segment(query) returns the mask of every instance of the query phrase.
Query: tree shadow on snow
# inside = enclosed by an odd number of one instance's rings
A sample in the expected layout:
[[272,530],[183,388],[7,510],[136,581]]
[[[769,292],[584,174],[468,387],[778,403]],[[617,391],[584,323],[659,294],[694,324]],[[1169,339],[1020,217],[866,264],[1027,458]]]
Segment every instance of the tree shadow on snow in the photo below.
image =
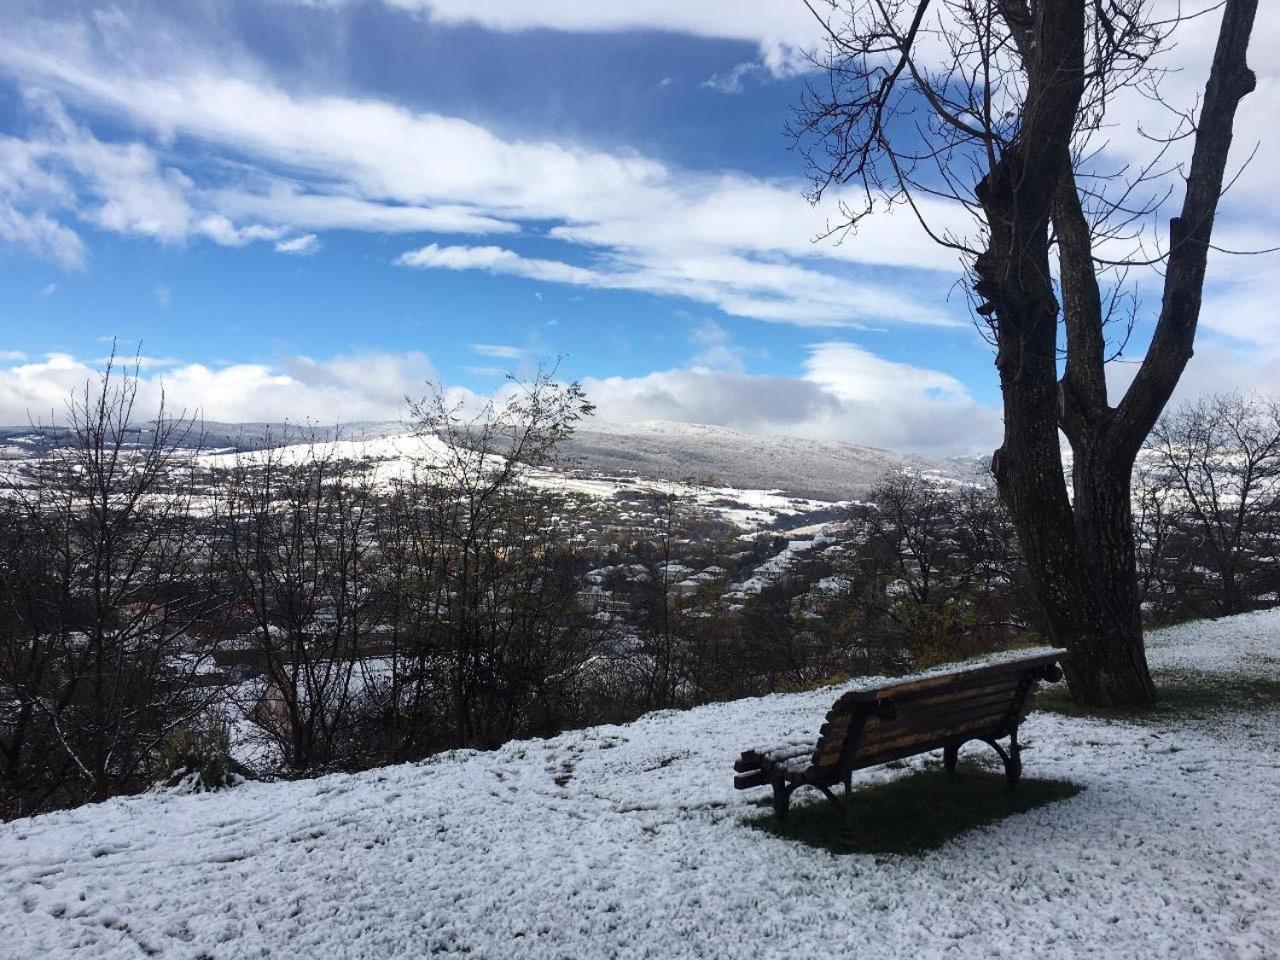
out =
[[1244,712],[1270,713],[1280,708],[1280,680],[1273,677],[1241,674],[1216,674],[1153,670],[1159,700],[1155,705],[1138,711],[1089,707],[1073,703],[1065,684],[1047,689],[1037,694],[1035,705],[1037,709],[1068,716],[1136,722],[1160,723],[1202,720],[1216,715]]

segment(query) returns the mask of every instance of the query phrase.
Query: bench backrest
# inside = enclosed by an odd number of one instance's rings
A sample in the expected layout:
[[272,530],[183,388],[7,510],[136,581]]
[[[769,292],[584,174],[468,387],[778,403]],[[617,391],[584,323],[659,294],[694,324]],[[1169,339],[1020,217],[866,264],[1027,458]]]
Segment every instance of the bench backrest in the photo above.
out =
[[1023,718],[1038,680],[1055,680],[1061,676],[1055,664],[1061,653],[1037,655],[843,695],[831,708],[821,729],[811,765],[834,772],[872,766],[965,740],[1002,737]]

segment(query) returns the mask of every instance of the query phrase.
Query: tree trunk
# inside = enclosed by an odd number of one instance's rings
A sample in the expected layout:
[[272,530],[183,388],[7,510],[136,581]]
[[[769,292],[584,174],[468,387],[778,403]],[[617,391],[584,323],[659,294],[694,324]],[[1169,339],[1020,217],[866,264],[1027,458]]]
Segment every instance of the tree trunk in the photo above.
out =
[[[1026,107],[1018,140],[997,159],[975,191],[989,229],[986,251],[974,261],[975,292],[986,301],[978,312],[994,317],[1005,424],[1004,442],[992,461],[1001,497],[1012,514],[1050,641],[1072,651],[1066,670],[1076,700],[1096,706],[1142,707],[1154,703],[1156,694],[1144,654],[1131,513],[1130,477],[1137,453],[1191,355],[1214,214],[1221,191],[1236,106],[1255,84],[1245,58],[1257,0],[1227,0],[1197,129],[1182,216],[1172,219],[1162,312],[1144,362],[1118,407],[1107,404],[1101,310],[1087,222],[1081,210],[1070,160],[1072,121],[1079,109],[1084,73],[1084,6],[1073,0],[1046,0],[1032,12],[1011,1],[1007,18],[1028,72]],[[1060,382],[1057,369],[1059,309],[1049,264],[1050,221],[1057,229],[1067,346],[1067,367]],[[1060,427],[1072,441],[1074,502],[1069,498],[1062,468]]]
[[[1065,668],[1074,697],[1092,705],[1141,707],[1155,703],[1156,693],[1144,656],[1130,501],[1130,464],[1087,449],[1078,450],[1073,463],[1074,503],[1068,496],[1062,465],[1057,417],[1056,383],[1046,375],[1031,376],[1035,361],[1001,367],[1005,405],[1005,442],[992,461],[1000,495],[1013,517],[1049,642],[1072,651]],[[1001,318],[1012,328],[1010,313]]]
[[1097,705],[1137,707],[1152,705],[1158,696],[1145,657],[1132,513],[1131,480],[1133,463],[1127,457],[1080,445],[1073,459],[1074,512],[1085,587],[1096,602],[1086,606],[1092,621],[1072,645],[1081,651],[1080,663],[1067,665],[1068,680],[1077,699]]
[[1129,470],[1122,464],[1078,455],[1073,466],[1074,503],[1068,502],[1056,441],[1038,457],[1035,446],[1006,428],[1006,441],[994,460],[1000,494],[1013,516],[1050,643],[1072,652],[1064,667],[1075,699],[1098,706],[1142,707],[1154,703],[1157,697],[1144,654],[1129,491]]

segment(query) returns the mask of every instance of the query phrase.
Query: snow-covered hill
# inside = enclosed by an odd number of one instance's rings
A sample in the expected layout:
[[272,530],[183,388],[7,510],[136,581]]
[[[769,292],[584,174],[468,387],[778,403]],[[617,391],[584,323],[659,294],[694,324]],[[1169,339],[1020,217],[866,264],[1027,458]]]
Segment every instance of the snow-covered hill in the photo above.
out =
[[986,482],[984,470],[974,458],[946,459],[897,452],[845,442],[753,434],[724,427],[659,421],[617,423],[592,419],[585,422],[565,446],[566,456],[587,469],[611,471],[630,470],[642,476],[668,480],[695,480],[706,484],[753,489],[772,489],[793,496],[833,501],[862,498],[883,475],[907,468],[962,482]]
[[[1274,957],[1280,947],[1280,716],[1255,710],[1197,726],[1181,721],[1122,723],[1033,714],[1025,729],[1027,775],[1067,778],[1084,788],[1078,795],[969,833],[923,856],[834,856],[741,825],[757,797],[731,789],[731,761],[744,746],[812,733],[835,691],[821,690],[649,715],[630,725],[589,729],[486,753],[460,752],[415,764],[297,783],[248,784],[223,794],[132,798],[0,826],[0,955],[13,960],[116,957],[207,958],[285,957],[682,958],[856,955],[888,957]],[[1151,637],[1153,664],[1188,675],[1260,674],[1280,679],[1280,610],[1161,631]],[[882,767],[859,776],[862,783],[903,775]]]
[[[984,457],[945,459],[885,450],[851,443],[753,434],[724,427],[661,421],[618,423],[592,418],[584,422],[562,449],[569,466],[594,473],[635,476],[663,481],[692,481],[704,486],[776,491],[787,496],[826,501],[860,499],[885,474],[906,468],[933,474],[941,479],[967,483],[988,483]],[[205,450],[255,450],[286,437],[326,443],[340,437],[340,446],[354,450],[364,445],[376,450],[411,432],[406,424],[391,421],[346,424],[339,429],[262,423],[202,423],[189,439]],[[66,442],[65,432],[57,428],[0,427],[0,460],[40,456],[52,445]],[[145,439],[147,430],[139,430],[139,440]]]

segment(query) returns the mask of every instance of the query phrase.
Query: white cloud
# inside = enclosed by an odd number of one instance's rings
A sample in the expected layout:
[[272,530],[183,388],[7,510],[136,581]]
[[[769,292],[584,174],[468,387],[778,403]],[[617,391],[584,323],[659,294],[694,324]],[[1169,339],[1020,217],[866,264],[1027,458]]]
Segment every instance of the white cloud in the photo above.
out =
[[78,234],[43,211],[27,213],[0,198],[0,239],[13,246],[69,269],[82,269],[85,261],[85,248]]
[[[427,357],[419,352],[403,354],[373,353],[342,355],[325,360],[295,356],[272,363],[237,363],[218,366],[169,360],[141,364],[138,407],[141,416],[150,416],[158,406],[162,389],[170,412],[198,413],[206,420],[231,422],[304,420],[328,423],[394,419],[402,415],[404,397],[421,395],[437,374]],[[83,361],[66,354],[50,354],[42,360],[29,362],[15,353],[0,357],[11,364],[0,368],[0,423],[9,424],[63,419],[69,394],[96,380],[102,364],[98,361]]]
[[741,372],[745,371],[745,359],[749,351],[735,344],[729,332],[724,327],[712,320],[706,320],[693,328],[689,338],[696,348],[696,352],[690,360],[691,366],[696,367]]
[[162,309],[167,309],[171,306],[172,300],[172,289],[166,285],[157,285],[153,292],[156,301]]
[[320,248],[319,240],[315,234],[305,234],[285,240],[277,241],[275,245],[276,252],[293,255],[306,256],[315,254]]
[[638,377],[585,378],[583,384],[603,420],[663,419],[720,425],[752,432],[848,441],[889,448],[952,455],[992,449],[1000,440],[1000,411],[977,402],[958,380],[942,372],[887,360],[847,342],[829,342],[813,345],[801,377],[758,376],[735,370],[698,368],[661,371]]
[[609,278],[594,271],[551,260],[524,257],[511,250],[495,246],[456,246],[440,247],[435,243],[416,250],[407,252],[398,257],[394,263],[401,266],[463,270],[477,269],[499,274],[508,274],[533,279],[590,286],[610,286]]
[[191,183],[180,171],[162,167],[153,151],[141,143],[103,143],[86,129],[72,122],[58,99],[36,90],[27,94],[27,105],[39,118],[38,137],[28,142],[34,156],[44,162],[51,176],[75,177],[93,200],[79,209],[81,217],[106,230],[149,237],[170,242],[184,238],[190,229],[191,210],[184,196]]
[[[610,420],[662,419],[723,425],[754,432],[851,441],[886,447],[949,454],[989,449],[998,437],[999,412],[974,400],[960,383],[940,372],[885,360],[849,342],[828,342],[811,346],[802,377],[749,375],[728,362],[718,370],[706,365],[654,372],[640,377],[585,378],[582,383],[602,418]],[[398,419],[404,414],[404,398],[420,396],[439,377],[425,354],[372,352],[323,358],[288,356],[275,361],[210,365],[169,358],[143,358],[140,367],[138,411],[144,418],[155,411],[163,391],[170,412],[197,413],[208,421],[310,421],[324,423]],[[103,359],[83,360],[59,352],[34,361],[13,350],[0,357],[0,424],[62,420],[70,393],[97,379]],[[472,346],[479,354],[508,360],[528,356],[524,348],[477,344]],[[706,328],[695,342],[725,345],[725,337]],[[475,394],[451,387],[450,396],[474,403]],[[497,367],[474,367],[474,375],[497,375]]]
[[287,230],[282,227],[270,227],[257,224],[253,224],[243,227],[238,227],[227,217],[220,213],[214,213],[201,218],[194,226],[193,232],[206,237],[223,246],[237,247],[246,245],[255,241],[273,241],[282,236]]
[[14,137],[0,136],[0,240],[69,269],[81,269],[85,261],[85,247],[77,233],[56,219],[59,212],[74,203],[74,193],[64,179],[45,170],[41,152],[35,145]]
[[[449,269],[483,269],[544,281],[676,295],[716,305],[734,314],[775,321],[833,326],[886,321],[944,323],[943,311],[917,303],[915,291],[902,284],[858,282],[830,271],[838,263],[954,269],[954,257],[924,242],[909,216],[887,216],[868,226],[856,244],[812,244],[825,225],[824,213],[806,205],[799,179],[775,182],[735,174],[681,170],[629,151],[607,152],[554,141],[508,139],[459,118],[411,111],[387,101],[289,92],[243,57],[218,57],[160,31],[158,40],[122,15],[63,25],[30,20],[0,39],[0,64],[90,110],[121,116],[163,142],[195,140],[232,157],[218,186],[197,183],[129,144],[120,149],[146,175],[151,214],[117,215],[109,221],[117,229],[149,229],[160,238],[181,235],[185,220],[175,190],[186,202],[185,230],[228,244],[283,238],[293,231],[337,228],[509,233],[550,222],[550,235],[591,252],[590,266],[523,257],[502,247],[430,245],[401,258],[400,263]],[[123,208],[146,208],[139,197],[127,206],[115,178],[101,189]],[[159,217],[161,191],[170,200],[168,217]]]
[[736,65],[728,71],[716,74],[704,81],[703,86],[728,94],[737,94],[742,92],[747,78],[758,72],[763,72],[766,68],[755,62],[745,62]]
[[488,344],[474,343],[469,345],[469,349],[476,353],[490,358],[514,360],[525,358],[529,353],[528,349],[510,345]]
[[397,202],[383,202],[334,192],[309,192],[287,182],[268,178],[265,186],[213,189],[204,193],[207,202],[231,217],[289,224],[296,228],[313,230],[348,229],[385,233],[426,232],[477,234],[506,234],[519,232],[519,225],[455,204],[437,204],[426,206]]
[[862,327],[860,318],[939,326],[958,326],[960,322],[936,309],[923,306],[896,289],[867,282],[857,283],[817,270],[786,263],[774,263],[724,252],[671,252],[667,255],[645,250],[618,250],[594,267],[583,267],[555,260],[525,257],[510,249],[496,246],[442,246],[434,244],[398,256],[396,265],[427,269],[476,270],[593,288],[640,291],[685,297],[716,305],[730,315],[809,326]]
[[192,235],[204,236],[222,245],[235,246],[281,236],[283,229],[254,224],[238,227],[222,213],[200,214],[194,182],[177,168],[162,165],[155,150],[140,142],[107,143],[97,138],[89,129],[72,121],[61,102],[47,92],[27,91],[24,105],[34,118],[32,133],[25,139],[10,137],[0,139],[0,167],[6,174],[7,185],[0,185],[0,236],[27,251],[74,269],[84,265],[84,247],[77,234],[56,218],[71,215],[102,230],[128,235],[148,237],[167,244],[183,242]]

